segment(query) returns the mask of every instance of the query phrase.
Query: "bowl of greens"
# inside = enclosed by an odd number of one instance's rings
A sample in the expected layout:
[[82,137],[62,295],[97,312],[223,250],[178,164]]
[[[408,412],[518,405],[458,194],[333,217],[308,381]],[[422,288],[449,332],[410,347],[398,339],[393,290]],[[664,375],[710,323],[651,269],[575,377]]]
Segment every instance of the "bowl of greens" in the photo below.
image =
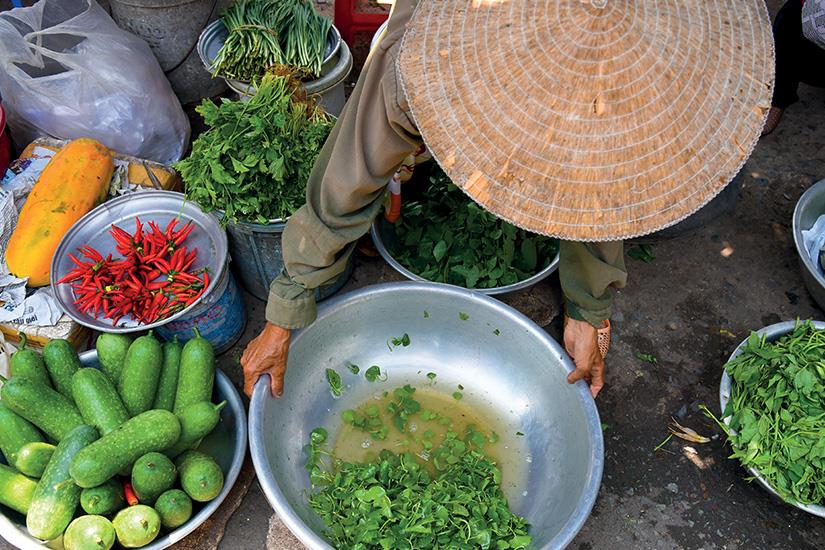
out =
[[560,549],[568,545],[587,519],[599,488],[603,464],[603,443],[598,411],[585,383],[567,384],[566,375],[575,368],[567,355],[547,333],[523,315],[492,297],[445,284],[403,282],[372,286],[334,298],[320,306],[317,321],[293,335],[282,397],[272,398],[266,375],[257,384],[250,404],[249,421],[251,452],[257,475],[267,499],[291,531],[309,548],[517,548]]
[[[410,280],[444,283],[474,290],[486,295],[502,295],[528,288],[549,276],[559,267],[559,245],[556,239],[530,233],[501,220],[478,205],[454,184],[437,164],[431,163],[415,170],[429,170],[429,175],[411,199],[403,202],[400,220],[391,224],[381,216],[372,224],[371,235],[379,253],[390,266]],[[405,184],[405,190],[411,185]]]
[[825,321],[789,321],[768,326],[753,333],[736,348],[725,367],[720,386],[721,421],[716,420],[725,432],[733,449],[732,458],[737,458],[759,483],[774,496],[810,514],[825,518],[825,422]]

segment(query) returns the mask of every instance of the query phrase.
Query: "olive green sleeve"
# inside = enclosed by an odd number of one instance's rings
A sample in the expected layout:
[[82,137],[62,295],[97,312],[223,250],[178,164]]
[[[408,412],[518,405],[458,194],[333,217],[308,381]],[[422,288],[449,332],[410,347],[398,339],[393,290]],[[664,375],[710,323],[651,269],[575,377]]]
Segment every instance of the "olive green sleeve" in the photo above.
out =
[[594,326],[600,327],[605,319],[609,319],[612,313],[613,289],[624,287],[627,279],[622,242],[618,241],[599,243],[589,243],[561,241],[559,272],[568,317],[588,322]]
[[366,233],[379,210],[387,183],[406,158],[418,150],[422,141],[411,119],[405,97],[397,81],[395,62],[406,22],[413,9],[411,0],[399,0],[394,6],[388,30],[375,50],[370,55],[353,92],[316,162],[307,185],[306,203],[288,221],[282,239],[285,272],[271,284],[265,317],[272,324],[291,329],[300,328],[312,322],[316,317],[314,289],[337,279],[343,272],[357,240]]

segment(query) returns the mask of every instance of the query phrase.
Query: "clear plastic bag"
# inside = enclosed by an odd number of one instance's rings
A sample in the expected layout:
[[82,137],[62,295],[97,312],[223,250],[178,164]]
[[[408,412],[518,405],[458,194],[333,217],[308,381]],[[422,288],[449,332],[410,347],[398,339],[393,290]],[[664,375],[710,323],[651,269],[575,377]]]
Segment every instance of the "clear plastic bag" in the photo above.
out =
[[121,29],[94,0],[41,0],[33,6],[0,13],[0,90],[13,136],[18,143],[24,144],[44,135],[65,139],[92,137],[118,152],[163,163],[178,161],[187,148],[190,131],[189,121],[149,46],[141,39]]

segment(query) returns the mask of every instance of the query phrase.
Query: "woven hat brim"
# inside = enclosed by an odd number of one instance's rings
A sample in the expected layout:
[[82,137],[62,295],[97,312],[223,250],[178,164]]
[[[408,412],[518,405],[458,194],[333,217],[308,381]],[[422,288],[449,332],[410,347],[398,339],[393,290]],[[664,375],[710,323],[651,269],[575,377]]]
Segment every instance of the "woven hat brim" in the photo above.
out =
[[527,230],[564,239],[592,241],[623,239],[652,233],[684,219],[712,200],[741,169],[757,142],[769,110],[774,78],[774,49],[769,17],[762,0],[421,0],[403,40],[397,69],[414,119],[431,152],[454,182],[478,203],[501,218]]

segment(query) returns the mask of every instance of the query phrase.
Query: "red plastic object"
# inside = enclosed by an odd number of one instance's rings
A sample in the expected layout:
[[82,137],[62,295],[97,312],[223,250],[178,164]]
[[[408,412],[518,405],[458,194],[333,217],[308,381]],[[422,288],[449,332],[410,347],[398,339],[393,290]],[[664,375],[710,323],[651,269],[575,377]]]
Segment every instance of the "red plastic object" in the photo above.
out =
[[352,46],[353,34],[357,32],[365,32],[374,33],[388,18],[388,14],[382,13],[371,13],[357,12],[356,9],[357,0],[335,0],[335,7],[334,22],[340,33],[344,41],[350,46]]
[[11,145],[9,135],[6,126],[6,120],[5,113],[1,105],[0,107],[0,179],[5,173],[11,159]]

